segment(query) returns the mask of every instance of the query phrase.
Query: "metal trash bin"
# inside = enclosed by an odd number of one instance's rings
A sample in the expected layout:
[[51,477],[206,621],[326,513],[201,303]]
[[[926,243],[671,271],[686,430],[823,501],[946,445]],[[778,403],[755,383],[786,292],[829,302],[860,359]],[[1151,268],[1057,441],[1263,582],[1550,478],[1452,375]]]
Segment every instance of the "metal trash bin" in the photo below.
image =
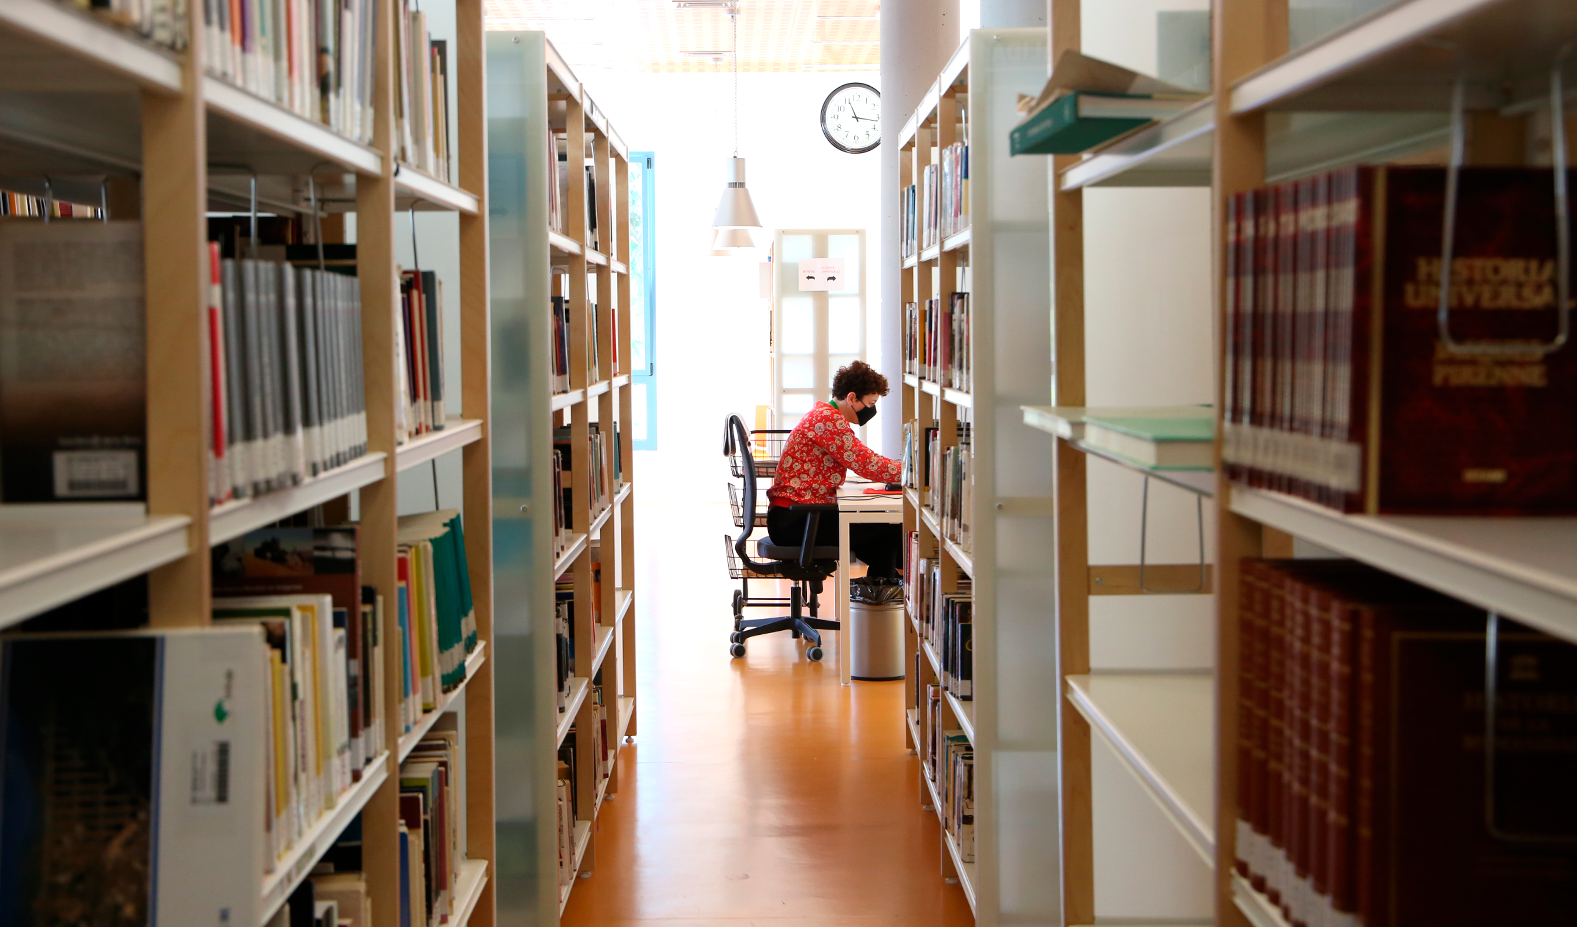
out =
[[851,677],[860,680],[896,680],[905,678],[903,588],[896,580],[872,580],[862,578],[851,581],[848,635]]

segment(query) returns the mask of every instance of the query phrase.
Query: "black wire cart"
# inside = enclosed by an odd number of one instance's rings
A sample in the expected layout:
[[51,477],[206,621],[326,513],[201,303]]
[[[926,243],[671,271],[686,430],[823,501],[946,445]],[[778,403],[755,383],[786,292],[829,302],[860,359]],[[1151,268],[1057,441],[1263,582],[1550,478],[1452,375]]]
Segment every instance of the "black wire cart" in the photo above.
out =
[[[729,577],[740,582],[740,588],[733,591],[731,605],[735,629],[740,631],[744,608],[754,607],[784,607],[792,604],[789,596],[759,596],[752,598],[749,592],[750,579],[778,582],[783,578],[755,573],[743,565],[734,547],[733,536],[724,534],[725,554]],[[784,445],[791,431],[787,430],[759,429],[750,432],[750,444],[757,477],[772,479]],[[740,496],[742,489],[736,482],[728,481],[728,490],[732,522],[736,528],[743,528],[743,509]],[[746,464],[743,455],[725,439],[725,452],[728,456],[731,475],[742,479],[742,469]],[[768,508],[763,499],[758,499],[754,528],[766,528]],[[809,601],[809,585],[801,583],[802,601]]]

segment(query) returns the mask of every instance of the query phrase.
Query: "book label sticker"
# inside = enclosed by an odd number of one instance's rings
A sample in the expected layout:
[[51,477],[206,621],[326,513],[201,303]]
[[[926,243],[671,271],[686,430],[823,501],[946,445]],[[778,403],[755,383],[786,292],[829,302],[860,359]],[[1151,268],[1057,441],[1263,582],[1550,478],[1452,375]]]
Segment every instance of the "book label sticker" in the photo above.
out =
[[60,499],[80,499],[133,496],[137,494],[139,486],[137,453],[133,450],[76,450],[53,452],[54,495]]

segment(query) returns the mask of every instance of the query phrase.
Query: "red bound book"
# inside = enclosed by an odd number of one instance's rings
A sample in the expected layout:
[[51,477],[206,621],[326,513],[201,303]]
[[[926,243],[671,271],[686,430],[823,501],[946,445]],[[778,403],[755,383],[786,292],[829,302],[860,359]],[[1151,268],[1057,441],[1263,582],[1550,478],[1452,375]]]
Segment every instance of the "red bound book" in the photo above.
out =
[[1266,751],[1266,831],[1269,847],[1266,862],[1266,894],[1272,903],[1280,903],[1284,886],[1285,858],[1285,803],[1286,775],[1284,747],[1287,727],[1286,655],[1287,651],[1286,578],[1276,574],[1269,583],[1266,638],[1268,646],[1266,678],[1271,681],[1267,694]]
[[1257,773],[1255,742],[1257,733],[1256,706],[1259,683],[1256,661],[1262,622],[1260,614],[1262,582],[1258,560],[1244,559],[1240,563],[1239,582],[1238,652],[1238,712],[1236,792],[1237,812],[1234,867],[1239,875],[1252,881],[1257,877],[1255,820]]
[[1294,431],[1293,402],[1295,365],[1297,204],[1295,183],[1285,183],[1274,187],[1276,235],[1274,261],[1275,289],[1274,317],[1275,339],[1275,410],[1274,425],[1281,438],[1277,443],[1278,470],[1275,487],[1284,492],[1294,491],[1290,462],[1294,445],[1283,437]]
[[1268,439],[1273,434],[1275,403],[1275,249],[1276,241],[1275,200],[1272,190],[1255,190],[1256,237],[1255,242],[1254,289],[1255,293],[1254,316],[1256,352],[1255,391],[1255,422],[1257,433],[1255,466],[1258,471],[1254,485],[1273,489],[1273,474],[1270,469],[1272,449]]
[[1302,497],[1308,494],[1307,468],[1311,460],[1307,443],[1303,439],[1311,433],[1312,417],[1309,400],[1311,391],[1312,315],[1311,267],[1314,214],[1312,201],[1313,183],[1306,179],[1291,184],[1294,203],[1292,314],[1291,356],[1292,360],[1289,431],[1298,439],[1289,445],[1289,461],[1293,469],[1288,490]]
[[1238,467],[1236,463],[1236,443],[1240,440],[1237,396],[1238,368],[1242,342],[1239,290],[1241,267],[1238,251],[1241,241],[1240,226],[1242,193],[1228,196],[1225,206],[1224,254],[1225,258],[1225,320],[1222,340],[1224,357],[1222,367],[1223,379],[1221,418],[1222,424],[1222,452],[1220,464],[1228,480],[1238,479]]
[[1309,635],[1310,651],[1308,685],[1309,714],[1306,743],[1307,785],[1307,817],[1303,852],[1309,874],[1310,923],[1324,923],[1329,909],[1330,877],[1327,861],[1330,777],[1329,763],[1332,630],[1329,617],[1333,602],[1328,590],[1318,585],[1309,585],[1306,598],[1309,614]]
[[1285,602],[1287,637],[1284,677],[1287,685],[1285,734],[1283,740],[1284,766],[1284,849],[1289,865],[1281,899],[1282,910],[1294,927],[1303,927],[1308,920],[1304,901],[1308,871],[1303,852],[1307,818],[1306,789],[1307,764],[1306,753],[1308,709],[1307,683],[1310,652],[1308,613],[1303,599],[1308,588],[1290,575],[1286,583]]
[[[1309,243],[1310,333],[1308,360],[1311,366],[1310,394],[1309,399],[1312,420],[1309,433],[1314,441],[1325,442],[1331,439],[1331,412],[1328,404],[1330,367],[1330,346],[1332,342],[1330,289],[1328,272],[1332,223],[1331,198],[1331,174],[1322,174],[1312,180],[1312,213]],[[1315,475],[1308,488],[1307,497],[1316,502],[1323,502],[1328,494],[1327,485],[1320,477],[1323,472],[1323,459],[1317,457],[1311,464],[1311,470]]]

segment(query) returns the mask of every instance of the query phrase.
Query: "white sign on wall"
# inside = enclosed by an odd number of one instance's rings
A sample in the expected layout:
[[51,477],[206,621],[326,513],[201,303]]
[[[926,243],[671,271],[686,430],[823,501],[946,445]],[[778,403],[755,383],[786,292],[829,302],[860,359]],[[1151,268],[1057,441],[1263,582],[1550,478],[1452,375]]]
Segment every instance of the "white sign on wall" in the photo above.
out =
[[839,291],[847,288],[844,276],[844,258],[815,258],[798,261],[799,291]]

